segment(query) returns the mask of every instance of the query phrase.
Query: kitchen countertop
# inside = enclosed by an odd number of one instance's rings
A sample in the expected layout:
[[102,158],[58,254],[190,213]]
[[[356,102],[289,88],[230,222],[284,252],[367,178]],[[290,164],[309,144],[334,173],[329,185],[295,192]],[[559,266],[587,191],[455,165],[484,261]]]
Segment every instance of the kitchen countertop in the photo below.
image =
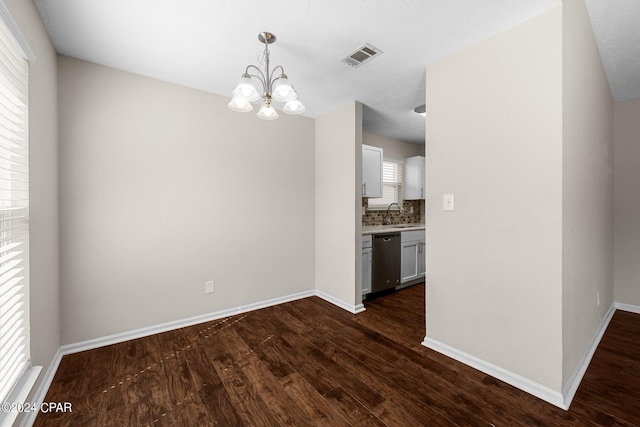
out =
[[397,232],[417,230],[425,230],[425,224],[397,224],[395,225],[387,225],[365,226],[362,227],[362,235],[385,233],[390,232]]

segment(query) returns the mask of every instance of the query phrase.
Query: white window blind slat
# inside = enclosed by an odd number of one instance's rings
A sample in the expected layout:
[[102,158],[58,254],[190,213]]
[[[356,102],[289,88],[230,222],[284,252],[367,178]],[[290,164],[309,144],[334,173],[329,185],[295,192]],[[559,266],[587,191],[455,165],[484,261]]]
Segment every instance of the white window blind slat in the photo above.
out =
[[30,365],[29,310],[29,182],[28,93],[28,63],[25,59],[25,54],[4,19],[0,19],[0,402],[4,402]]
[[[17,304],[13,307],[11,307],[10,311],[4,314],[4,321],[6,325],[11,326],[20,322],[20,317],[22,314],[22,304]],[[12,331],[16,331],[20,329],[19,327],[15,328],[9,327],[7,333],[15,333]]]
[[[12,350],[12,352],[8,355],[8,359],[12,359],[18,357],[19,357],[19,349],[22,344],[24,340],[23,332],[22,328],[16,328],[15,331],[12,331],[10,336],[3,337],[5,341]],[[6,369],[10,369],[10,365],[8,363]],[[22,312],[20,311],[16,313],[21,316]]]

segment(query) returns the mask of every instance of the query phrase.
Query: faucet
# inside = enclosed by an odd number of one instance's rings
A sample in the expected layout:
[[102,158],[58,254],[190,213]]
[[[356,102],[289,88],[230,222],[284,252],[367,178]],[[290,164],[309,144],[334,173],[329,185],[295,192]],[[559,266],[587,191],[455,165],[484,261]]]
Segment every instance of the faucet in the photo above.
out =
[[395,205],[397,206],[399,211],[400,211],[401,213],[402,209],[399,204],[394,202],[395,203],[392,203],[388,206],[387,211],[386,219],[387,225],[390,225],[391,223],[391,215],[390,210],[393,205]]

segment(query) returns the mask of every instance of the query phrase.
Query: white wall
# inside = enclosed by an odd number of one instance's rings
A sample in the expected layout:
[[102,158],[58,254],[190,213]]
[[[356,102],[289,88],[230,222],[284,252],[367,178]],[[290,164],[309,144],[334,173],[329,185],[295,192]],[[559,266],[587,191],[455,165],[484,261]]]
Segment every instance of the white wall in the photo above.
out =
[[58,247],[58,227],[57,102],[56,79],[56,54],[42,23],[33,2],[21,0],[5,0],[5,3],[36,56],[36,61],[30,65],[29,73],[30,151],[30,305],[31,327],[31,354],[34,365],[43,365],[46,370],[60,344],[59,264]]
[[[427,161],[427,341],[434,340],[514,373],[557,392],[561,390],[562,366],[562,8],[557,6],[543,14],[428,67],[426,89],[427,111],[426,155]],[[455,211],[442,211],[442,195],[455,194]]]
[[[241,114],[227,109],[228,98],[65,57],[59,57],[60,173],[62,343],[68,344],[314,289],[315,230],[314,215],[314,120],[282,113],[280,119],[271,123],[255,118],[255,113]],[[215,294],[204,295],[206,280],[215,280]]]
[[357,102],[350,102],[321,116],[316,119],[316,140],[315,161],[316,185],[315,189],[316,211],[316,289],[334,299],[345,308],[355,310],[357,305],[361,304],[362,269],[361,264],[361,185],[362,105]]
[[621,303],[640,306],[640,236],[640,99],[627,102],[616,102],[614,108],[614,201],[615,223],[614,275],[615,285],[615,301]]
[[[593,33],[584,0],[563,0],[563,151],[562,155],[563,219],[563,385],[567,383],[576,369],[613,302],[613,102]],[[600,293],[600,305],[597,304],[597,293]]]
[[367,132],[363,132],[362,144],[383,148],[384,152],[384,158],[386,159],[403,160],[408,157],[419,156],[424,156],[425,152],[425,146],[421,144],[415,144]]

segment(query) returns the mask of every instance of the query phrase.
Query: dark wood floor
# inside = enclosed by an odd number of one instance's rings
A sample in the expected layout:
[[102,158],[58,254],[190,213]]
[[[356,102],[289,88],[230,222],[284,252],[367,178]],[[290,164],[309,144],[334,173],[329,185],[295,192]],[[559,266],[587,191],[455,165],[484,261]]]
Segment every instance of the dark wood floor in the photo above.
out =
[[616,313],[595,355],[569,411],[564,411],[420,345],[425,335],[424,304],[424,286],[419,285],[365,303],[367,311],[358,315],[352,315],[316,297],[310,298],[144,338],[64,357],[46,398],[48,402],[73,402],[73,413],[37,415],[35,426],[314,426],[513,426],[524,425],[547,426],[584,425],[640,426],[640,315],[621,312]]

